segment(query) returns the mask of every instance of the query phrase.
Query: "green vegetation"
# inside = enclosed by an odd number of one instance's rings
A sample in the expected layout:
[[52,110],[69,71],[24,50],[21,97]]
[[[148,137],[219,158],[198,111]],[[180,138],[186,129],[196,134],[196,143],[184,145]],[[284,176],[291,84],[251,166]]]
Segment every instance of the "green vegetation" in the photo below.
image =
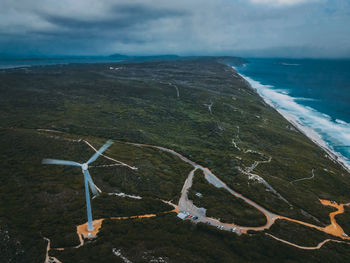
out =
[[[0,218],[2,223],[7,225],[10,236],[15,236],[23,246],[24,254],[24,262],[28,262],[43,258],[45,249],[45,243],[42,237],[47,237],[51,239],[53,247],[70,247],[79,243],[76,233],[76,226],[86,222],[85,197],[84,192],[83,177],[79,168],[72,167],[41,165],[41,159],[45,157],[54,157],[82,162],[88,159],[94,152],[82,141],[78,142],[75,137],[58,134],[51,135],[33,130],[13,129],[0,129],[0,153],[3,157],[0,190],[1,195],[0,204]],[[120,160],[136,165],[139,169],[135,172],[127,168],[115,167],[91,167],[91,174],[95,181],[104,192],[121,192],[143,194],[141,200],[111,196],[103,194],[92,200],[93,214],[95,219],[116,216],[128,216],[162,212],[174,209],[158,199],[178,199],[183,182],[191,167],[173,156],[156,150],[138,147],[116,142],[106,153]],[[93,165],[99,166],[112,162],[100,157]],[[94,145],[101,145],[102,140],[89,139]]]
[[[83,141],[69,141],[85,139],[98,148],[110,137],[116,143],[107,151],[107,155],[139,168],[133,171],[125,167],[91,167],[90,171],[95,182],[104,192],[121,192],[142,196],[140,200],[101,195],[92,201],[94,218],[160,212],[171,209],[159,199],[177,201],[184,182],[192,167],[170,154],[154,149],[134,146],[125,142],[146,143],[170,148],[212,171],[231,188],[275,213],[321,225],[328,225],[331,207],[322,206],[318,199],[328,199],[343,203],[349,203],[350,176],[345,170],[325,156],[324,152],[302,134],[290,128],[290,124],[265,103],[230,67],[218,62],[217,58],[188,58],[169,61],[127,64],[119,64],[120,70],[109,70],[109,64],[65,65],[0,70],[0,242],[5,236],[5,228],[12,240],[0,246],[0,255],[7,255],[14,262],[43,262],[46,245],[43,236],[50,238],[54,247],[67,247],[78,244],[75,227],[86,221],[84,190],[81,172],[79,168],[41,165],[41,158],[67,159],[83,162],[94,153]],[[262,233],[239,237],[231,233],[223,233],[209,226],[195,225],[178,220],[171,214],[148,220],[105,221],[99,239],[77,250],[56,251],[57,257],[65,262],[112,261],[120,260],[111,253],[112,247],[119,247],[136,262],[143,260],[140,253],[147,252],[168,257],[169,262],[242,262],[293,261],[312,262],[329,261],[346,262],[350,249],[348,245],[328,244],[320,251],[301,251],[272,240]],[[202,176],[195,176],[195,186],[206,195],[200,200],[191,195],[195,202],[208,209],[208,214],[244,225],[260,225],[263,219],[259,213],[231,196],[201,181]],[[270,156],[272,162],[260,164],[252,171],[265,179],[289,204],[267,190],[264,185],[240,172],[258,161],[266,161]],[[293,180],[311,176],[311,169],[315,169],[315,179],[292,183]],[[100,157],[94,166],[114,163]],[[220,61],[240,63],[239,59],[221,57]],[[37,129],[51,129],[61,133],[42,131]],[[95,253],[89,260],[83,258],[86,251],[86,256]],[[247,153],[246,150],[258,151],[262,154]],[[212,103],[211,113],[207,105]],[[232,138],[239,148],[234,146]]]
[[342,240],[335,237],[324,233],[312,228],[307,227],[293,222],[282,220],[277,220],[276,222],[267,232],[273,235],[278,238],[294,243],[299,246],[314,247],[318,245],[321,242],[327,239]]
[[[266,224],[266,217],[260,212],[246,203],[242,200],[235,197],[224,189],[217,188],[207,182],[203,175],[203,171],[197,170],[194,175],[193,184],[189,192],[189,199],[192,200],[197,207],[203,207],[207,209],[206,213],[208,217],[219,218],[221,222],[234,223],[243,226],[261,226]],[[197,192],[203,195],[202,197],[195,196]]]
[[142,200],[135,200],[128,198],[117,198],[113,196],[109,196],[105,194],[103,194],[95,200],[93,204],[94,206],[94,213],[96,218],[104,218],[126,216],[131,216],[148,214],[165,212],[173,210],[174,208],[160,201],[155,200],[150,198],[145,198]]
[[348,206],[344,206],[344,208],[345,212],[342,214],[338,214],[335,218],[337,222],[343,229],[346,234],[350,235],[350,207]]
[[288,246],[271,238],[262,233],[241,236],[225,231],[219,231],[212,227],[204,224],[194,225],[187,221],[183,221],[171,215],[164,215],[159,217],[143,220],[108,220],[103,223],[103,227],[98,239],[78,249],[68,249],[64,251],[58,251],[51,253],[64,262],[122,262],[119,257],[112,255],[112,248],[120,249],[123,255],[133,262],[146,262],[161,257],[169,262],[276,262],[345,262],[350,255],[350,251],[347,244],[326,244],[322,250],[307,251]]

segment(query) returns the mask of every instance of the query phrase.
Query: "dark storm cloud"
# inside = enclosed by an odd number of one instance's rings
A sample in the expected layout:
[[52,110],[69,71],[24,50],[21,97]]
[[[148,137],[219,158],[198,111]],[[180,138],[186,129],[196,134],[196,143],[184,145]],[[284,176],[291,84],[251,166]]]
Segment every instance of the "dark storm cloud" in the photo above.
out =
[[58,1],[48,0],[1,0],[0,17],[0,53],[27,54],[33,53],[50,54],[107,54],[111,53],[146,54],[174,53],[179,54],[235,54],[249,56],[307,56],[339,57],[350,56],[350,3],[346,0],[187,0],[168,1],[162,0],[77,0],[73,1],[65,0]]
[[117,4],[112,6],[109,10],[110,17],[95,20],[94,18],[90,18],[68,17],[63,15],[47,14],[43,13],[39,14],[43,19],[52,24],[72,30],[85,30],[98,29],[103,31],[112,29],[117,30],[127,28],[131,28],[136,25],[144,25],[150,22],[163,18],[181,17],[186,15],[187,11],[174,10],[163,8],[162,9],[142,4],[136,4],[127,3],[123,4]]

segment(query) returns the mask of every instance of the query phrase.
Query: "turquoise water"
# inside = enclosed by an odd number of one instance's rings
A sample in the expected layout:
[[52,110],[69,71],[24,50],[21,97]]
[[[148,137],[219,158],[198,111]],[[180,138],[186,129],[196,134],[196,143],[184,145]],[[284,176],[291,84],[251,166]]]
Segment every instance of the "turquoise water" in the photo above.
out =
[[291,114],[296,117],[299,123],[312,129],[321,136],[322,140],[327,143],[328,147],[338,154],[340,154],[350,168],[350,60],[280,59],[247,59],[248,62],[242,66],[236,67],[237,71],[248,80],[253,87],[256,88],[259,94],[269,101],[278,109]]

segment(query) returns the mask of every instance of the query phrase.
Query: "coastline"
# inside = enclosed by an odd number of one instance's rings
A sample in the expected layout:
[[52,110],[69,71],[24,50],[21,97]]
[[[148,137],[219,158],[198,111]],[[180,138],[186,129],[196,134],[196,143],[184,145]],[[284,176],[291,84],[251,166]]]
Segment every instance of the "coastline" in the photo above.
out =
[[264,101],[266,103],[273,108],[284,118],[290,123],[299,131],[307,137],[322,149],[323,149],[328,157],[333,161],[340,165],[350,174],[350,164],[347,163],[343,156],[339,153],[335,151],[322,139],[321,135],[311,128],[301,124],[296,116],[282,109],[277,108],[268,97],[262,95],[257,88],[254,87],[250,78],[243,75],[239,73],[237,69],[233,66],[231,66],[232,69],[258,94]]
[[[28,69],[33,67],[54,66],[61,66],[75,64],[98,64],[119,63],[123,61],[124,60],[112,60],[104,59],[99,59],[56,59],[22,60],[10,60],[6,63],[0,59],[0,70],[21,69]],[[17,65],[16,62],[20,62]]]

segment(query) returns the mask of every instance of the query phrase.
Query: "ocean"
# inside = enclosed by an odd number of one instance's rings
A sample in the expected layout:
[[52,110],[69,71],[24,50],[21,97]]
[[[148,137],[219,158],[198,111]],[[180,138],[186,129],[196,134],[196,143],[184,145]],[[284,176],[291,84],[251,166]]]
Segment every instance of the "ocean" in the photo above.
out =
[[0,57],[0,69],[18,68],[25,67],[37,66],[56,65],[64,64],[79,63],[83,64],[88,63],[107,63],[111,62],[114,63],[119,62],[122,60],[111,57],[104,57],[100,56],[102,57],[71,57],[53,58],[49,58],[43,59],[45,58],[35,59],[1,59]]
[[304,132],[337,155],[342,162],[350,169],[350,60],[328,60],[306,59],[262,59],[250,58],[246,64],[234,67],[266,101],[275,108],[283,115],[289,119],[295,120],[300,127],[304,127],[311,132]]

